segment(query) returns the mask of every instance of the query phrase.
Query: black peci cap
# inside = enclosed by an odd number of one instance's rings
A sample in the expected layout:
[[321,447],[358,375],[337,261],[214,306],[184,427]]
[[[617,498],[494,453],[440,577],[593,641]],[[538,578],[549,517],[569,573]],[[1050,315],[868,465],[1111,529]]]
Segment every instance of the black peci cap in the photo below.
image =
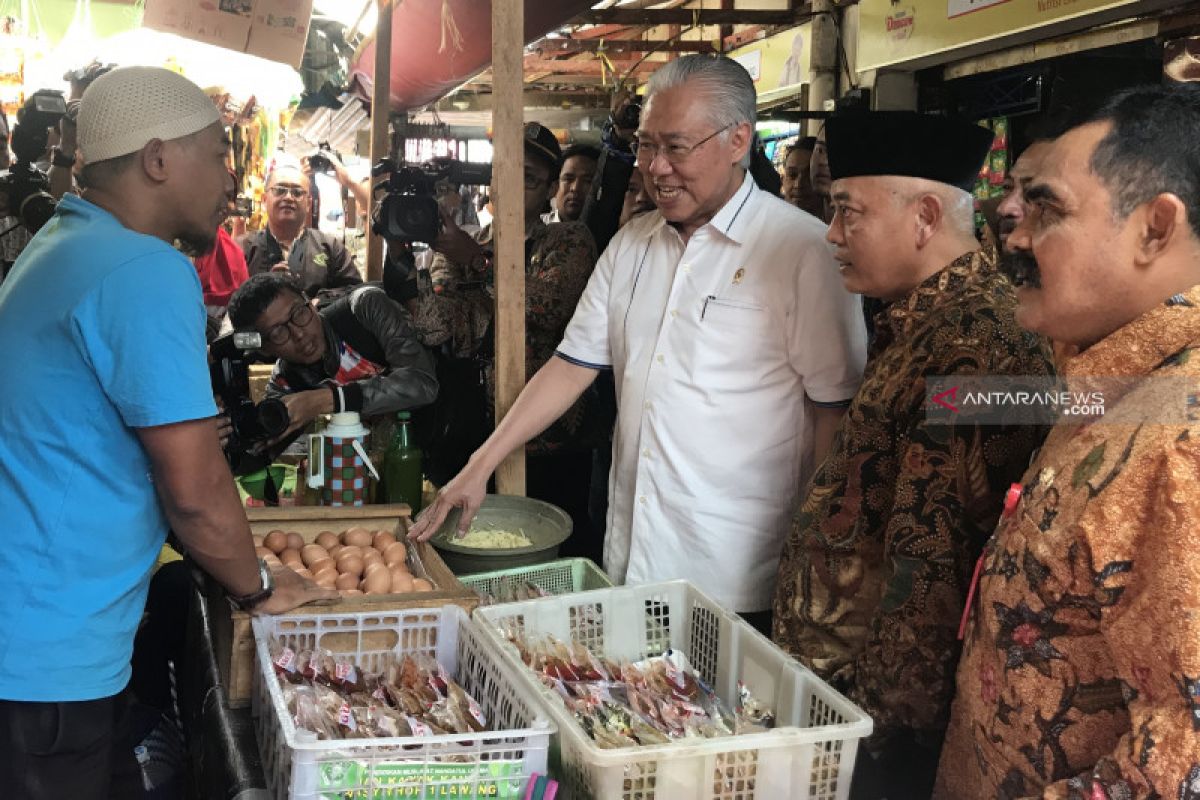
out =
[[849,112],[829,117],[826,126],[827,148],[832,180],[852,177],[889,175],[921,178],[948,184],[970,192],[993,142],[993,131],[963,119],[923,114],[910,111]]
[[527,122],[524,127],[525,147],[548,161],[553,170],[560,166],[562,151],[557,139],[551,131],[537,122]]

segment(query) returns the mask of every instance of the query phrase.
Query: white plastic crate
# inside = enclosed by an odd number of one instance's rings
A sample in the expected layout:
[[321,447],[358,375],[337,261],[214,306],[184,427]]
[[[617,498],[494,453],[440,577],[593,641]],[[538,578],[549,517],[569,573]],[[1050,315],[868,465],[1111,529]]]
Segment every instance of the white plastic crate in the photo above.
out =
[[482,596],[484,592],[498,598],[507,588],[512,588],[525,583],[530,583],[540,588],[548,595],[558,595],[610,587],[613,585],[611,579],[588,558],[571,558],[500,570],[456,576],[460,582]]
[[[873,723],[864,712],[744,622],[684,580],[664,583],[622,587],[479,608],[474,616],[509,662],[511,673],[539,696],[542,706],[558,727],[551,772],[563,782],[563,797],[614,800],[843,800],[848,797],[859,739],[870,734]],[[610,658],[636,660],[674,648],[684,652],[700,676],[733,709],[739,680],[776,713],[776,729],[761,733],[651,746],[603,749],[596,745],[567,711],[561,700],[522,663],[517,650],[507,639],[505,631],[519,632],[529,639],[549,634],[565,642],[575,640]]]
[[[370,613],[260,617],[253,620],[257,665],[254,673],[253,700],[254,725],[271,796],[296,800],[392,800],[396,798],[521,798],[530,773],[546,773],[549,743],[554,729],[527,686],[508,679],[508,667],[466,612],[457,606]],[[479,703],[492,730],[488,732],[421,737],[338,740],[318,740],[314,734],[296,728],[287,708],[269,656],[269,642],[273,636],[294,650],[321,648],[352,657],[361,670],[380,671],[390,656],[423,653],[434,657]]]

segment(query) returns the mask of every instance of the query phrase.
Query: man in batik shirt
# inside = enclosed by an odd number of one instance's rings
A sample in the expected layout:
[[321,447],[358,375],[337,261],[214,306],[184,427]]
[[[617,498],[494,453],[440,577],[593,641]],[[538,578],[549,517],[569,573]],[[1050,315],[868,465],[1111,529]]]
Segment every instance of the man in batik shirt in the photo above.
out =
[[903,111],[830,118],[827,124],[834,216],[829,231],[847,290],[884,300],[861,387],[849,408],[831,452],[817,474],[786,545],[776,593],[774,639],[871,714],[876,726],[856,769],[853,797],[929,797],[950,704],[958,649],[956,632],[972,567],[998,515],[1004,491],[1022,472],[1039,440],[1039,429],[926,423],[926,381],[941,375],[1043,375],[1052,371],[1045,342],[1015,324],[1013,287],[995,268],[995,251],[981,250],[974,236],[972,202],[968,193],[992,140],[990,132],[965,122]]
[[1200,122],[1200,91],[1190,88],[1139,88],[1115,96],[1092,119],[1053,142],[1024,191],[1030,211],[1009,237],[1020,325],[1081,349],[1063,368],[1065,381],[1104,392],[1104,419],[1056,425],[1024,478],[984,555],[976,600],[971,606],[953,711],[938,777],[938,798],[1200,799],[1200,403],[1200,235],[1200,154],[1193,139]]

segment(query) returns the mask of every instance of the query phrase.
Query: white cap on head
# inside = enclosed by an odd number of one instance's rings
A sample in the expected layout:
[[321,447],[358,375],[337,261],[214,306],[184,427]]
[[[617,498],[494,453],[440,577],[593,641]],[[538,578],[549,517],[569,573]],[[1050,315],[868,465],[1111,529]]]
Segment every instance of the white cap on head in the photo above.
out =
[[198,86],[183,76],[164,68],[135,66],[116,69],[95,80],[85,91],[80,103],[77,124],[78,143],[85,164],[100,162],[136,152],[154,139],[167,141],[191,135],[219,121],[220,115],[213,103]]

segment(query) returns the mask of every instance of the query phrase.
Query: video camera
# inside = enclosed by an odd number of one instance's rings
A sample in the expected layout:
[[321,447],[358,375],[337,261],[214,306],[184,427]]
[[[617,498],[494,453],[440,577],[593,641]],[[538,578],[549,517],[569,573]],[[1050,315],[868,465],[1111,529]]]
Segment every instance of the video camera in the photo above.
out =
[[49,129],[56,126],[67,113],[66,101],[61,91],[42,89],[30,96],[17,114],[17,121],[11,132],[11,147],[16,159],[8,171],[0,177],[0,193],[7,197],[6,205],[10,215],[17,217],[30,233],[35,233],[51,218],[58,202],[49,194],[49,177],[34,165],[47,149]]
[[385,158],[372,168],[372,177],[387,175],[389,179],[375,190],[385,190],[386,194],[374,213],[372,219],[372,231],[386,239],[406,243],[417,242],[430,243],[436,240],[442,229],[441,215],[436,197],[436,185],[440,180],[459,185],[488,185],[491,181],[491,165],[446,159],[431,161],[419,166],[407,166]]
[[340,164],[341,160],[337,153],[329,146],[328,142],[322,142],[319,146],[318,150],[309,157],[309,164],[313,171],[327,174],[331,174],[334,170],[333,163],[336,159]]
[[262,445],[282,435],[291,424],[289,412],[285,404],[278,399],[268,398],[256,404],[250,399],[249,365],[266,361],[257,351],[261,346],[261,336],[256,333],[234,332],[217,338],[210,346],[210,375],[214,394],[221,399],[232,426],[232,432],[225,446],[224,453],[234,474],[245,474],[264,467],[269,461]]

